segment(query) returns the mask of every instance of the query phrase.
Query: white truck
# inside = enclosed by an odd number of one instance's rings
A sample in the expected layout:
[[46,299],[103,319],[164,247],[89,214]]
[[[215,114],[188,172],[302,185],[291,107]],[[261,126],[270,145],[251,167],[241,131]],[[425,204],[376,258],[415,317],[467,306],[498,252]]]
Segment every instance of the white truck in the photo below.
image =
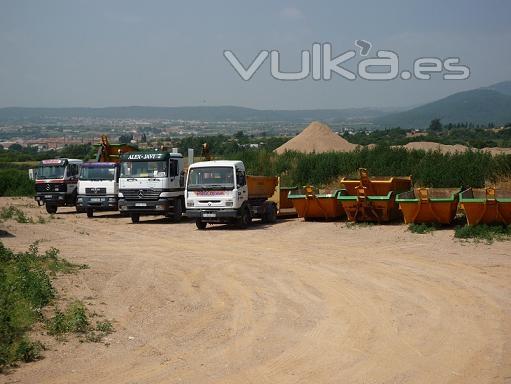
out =
[[52,214],[56,213],[59,206],[75,206],[77,197],[77,186],[80,169],[83,161],[77,159],[59,158],[55,159],[42,160],[39,165],[35,174],[35,186],[36,194],[35,199],[39,206],[45,205],[48,213]]
[[119,173],[119,164],[114,162],[88,162],[82,164],[78,182],[77,209],[78,211],[87,213],[87,217],[93,217],[94,211],[115,211],[118,209]]
[[119,187],[119,209],[121,213],[130,215],[133,223],[139,223],[141,215],[160,215],[171,217],[176,221],[180,220],[184,209],[184,198],[185,176],[183,155],[179,153],[163,152],[132,152],[121,155]]
[[278,177],[254,176],[246,176],[243,161],[223,161],[209,161],[195,163],[189,166],[186,187],[186,213],[187,217],[195,219],[197,228],[201,230],[206,228],[208,223],[226,223],[235,224],[242,228],[248,227],[253,218],[261,218],[263,222],[274,223],[277,218],[277,203],[267,200],[273,196],[278,183]]

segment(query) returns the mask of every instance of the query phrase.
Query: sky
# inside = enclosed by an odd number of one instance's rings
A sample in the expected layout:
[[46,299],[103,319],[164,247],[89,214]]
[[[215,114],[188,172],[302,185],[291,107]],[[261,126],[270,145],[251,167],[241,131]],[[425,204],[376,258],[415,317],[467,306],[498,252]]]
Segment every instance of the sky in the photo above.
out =
[[[506,0],[382,1],[213,1],[45,0],[0,0],[0,106],[55,107],[156,106],[235,105],[263,109],[347,108],[371,107],[387,108],[416,106],[455,93],[511,79],[511,22],[511,2]],[[467,80],[444,80],[441,74],[434,74],[431,80],[409,80],[369,81],[358,77],[351,81],[335,74],[330,80],[313,80],[310,76],[302,80],[286,81],[274,79],[270,72],[270,58],[265,60],[249,81],[243,81],[223,55],[225,50],[232,51],[246,68],[261,50],[280,52],[282,71],[300,71],[302,50],[311,51],[313,43],[332,43],[332,56],[351,50],[361,51],[353,43],[360,38],[373,44],[368,57],[375,57],[377,50],[390,50],[398,53],[400,69],[410,69],[418,57],[458,58],[471,70]],[[359,55],[345,66],[354,69],[363,57]]]

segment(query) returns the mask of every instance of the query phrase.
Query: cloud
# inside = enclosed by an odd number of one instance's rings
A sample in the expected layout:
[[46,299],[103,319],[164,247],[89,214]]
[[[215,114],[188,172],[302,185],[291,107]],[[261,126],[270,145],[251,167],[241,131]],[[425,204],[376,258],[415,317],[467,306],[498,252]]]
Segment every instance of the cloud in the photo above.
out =
[[300,9],[293,7],[286,7],[280,11],[280,16],[285,19],[292,20],[300,20],[304,18],[304,15]]

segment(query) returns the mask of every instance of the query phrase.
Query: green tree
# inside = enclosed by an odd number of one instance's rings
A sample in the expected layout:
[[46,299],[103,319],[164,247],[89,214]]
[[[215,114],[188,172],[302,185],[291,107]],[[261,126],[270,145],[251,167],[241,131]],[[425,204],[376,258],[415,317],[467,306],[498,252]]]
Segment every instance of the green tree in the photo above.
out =
[[133,138],[133,134],[123,134],[125,135],[121,135],[118,140],[119,143],[122,144],[130,143]]
[[442,126],[441,122],[439,118],[438,118],[431,120],[429,127],[430,130],[434,132],[438,132],[442,130]]
[[245,135],[243,131],[237,131],[234,135],[235,138],[240,139],[244,138]]
[[23,149],[22,145],[18,144],[19,143],[16,143],[12,144],[7,148],[11,151],[17,152],[21,152]]

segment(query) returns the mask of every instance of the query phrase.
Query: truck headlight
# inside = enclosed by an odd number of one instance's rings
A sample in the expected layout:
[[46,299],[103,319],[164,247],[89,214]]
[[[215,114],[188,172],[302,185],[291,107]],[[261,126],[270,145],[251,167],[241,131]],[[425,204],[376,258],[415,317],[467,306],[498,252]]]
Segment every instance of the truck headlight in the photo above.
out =
[[78,197],[77,200],[77,202],[81,202],[79,203],[83,202],[83,198],[82,197]]
[[109,200],[107,201],[111,202],[115,202],[117,200],[113,197],[111,197],[107,199]]
[[123,198],[124,197],[122,192],[119,192],[118,195],[119,198]]
[[188,203],[188,206],[193,207],[194,205],[194,201],[188,201],[187,205]]
[[225,202],[225,205],[228,206],[233,206],[233,201],[229,200]]

